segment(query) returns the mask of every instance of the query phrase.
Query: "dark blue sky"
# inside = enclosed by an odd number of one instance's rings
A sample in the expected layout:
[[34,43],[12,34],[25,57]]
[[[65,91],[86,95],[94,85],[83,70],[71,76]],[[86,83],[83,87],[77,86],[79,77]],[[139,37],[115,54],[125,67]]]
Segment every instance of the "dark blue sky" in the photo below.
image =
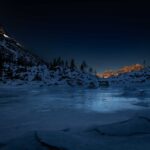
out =
[[145,59],[149,65],[150,63],[150,12],[148,3],[140,2],[125,1],[123,2],[110,0],[96,1],[82,1],[59,2],[61,1],[50,2],[49,0],[35,1],[30,0],[30,1],[5,0],[0,6],[0,16],[1,24],[3,24],[9,33],[19,41],[26,47],[30,49],[35,53],[39,55],[46,60],[50,60],[55,57],[61,56],[65,59],[75,58],[76,62],[80,63],[84,59],[89,65],[97,69],[97,71],[102,71],[106,69],[114,69],[126,65],[137,63],[141,63]]

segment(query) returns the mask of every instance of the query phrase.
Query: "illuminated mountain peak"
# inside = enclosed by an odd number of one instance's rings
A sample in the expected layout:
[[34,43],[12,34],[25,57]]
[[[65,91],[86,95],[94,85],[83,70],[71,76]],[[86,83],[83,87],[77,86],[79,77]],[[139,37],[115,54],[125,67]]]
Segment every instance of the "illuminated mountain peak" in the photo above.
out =
[[142,70],[144,67],[143,65],[139,64],[133,64],[135,65],[125,66],[117,70],[113,71],[106,71],[102,73],[98,73],[97,76],[103,78],[109,78],[115,76],[117,76],[124,73],[128,73],[129,72]]

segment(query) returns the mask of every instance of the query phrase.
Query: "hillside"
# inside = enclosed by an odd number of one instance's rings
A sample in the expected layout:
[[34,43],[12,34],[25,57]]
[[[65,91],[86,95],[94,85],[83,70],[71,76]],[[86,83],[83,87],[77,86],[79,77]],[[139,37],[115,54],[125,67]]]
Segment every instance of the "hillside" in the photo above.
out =
[[66,84],[72,86],[83,86],[93,88],[99,86],[97,77],[83,70],[82,71],[76,67],[65,64],[55,63],[55,65],[50,65],[37,56],[33,54],[22,46],[18,41],[14,39],[7,35],[3,28],[1,26],[0,31],[0,78],[1,82],[6,83],[10,83],[10,84],[15,82],[17,84],[32,83],[34,82],[49,85],[55,85]]
[[110,85],[116,85],[129,86],[144,85],[149,85],[150,83],[150,67],[146,67],[140,70],[134,71],[123,73],[119,75],[111,77],[104,79],[102,80],[108,81]]

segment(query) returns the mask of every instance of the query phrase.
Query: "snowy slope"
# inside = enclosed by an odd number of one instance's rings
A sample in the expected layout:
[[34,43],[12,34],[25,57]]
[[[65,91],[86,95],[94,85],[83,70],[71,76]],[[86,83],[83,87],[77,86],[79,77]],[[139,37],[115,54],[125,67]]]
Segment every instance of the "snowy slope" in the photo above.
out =
[[27,50],[18,42],[14,39],[5,34],[0,34],[0,52],[1,62],[0,66],[1,72],[0,79],[5,83],[11,83],[12,81],[16,83],[21,84],[29,82],[35,82],[43,84],[51,85],[56,84],[66,84],[72,86],[85,86],[90,88],[94,88],[98,86],[98,81],[97,77],[93,75],[86,72],[83,72],[76,68],[77,69],[71,69],[70,67],[66,66],[56,66],[55,68],[51,69],[48,64],[38,57]]
[[107,81],[108,81],[110,85],[121,86],[129,86],[142,85],[146,86],[144,85],[150,85],[150,67],[146,67],[143,69],[138,71],[134,71],[126,73],[121,74],[117,76],[112,77],[105,79],[102,80]]

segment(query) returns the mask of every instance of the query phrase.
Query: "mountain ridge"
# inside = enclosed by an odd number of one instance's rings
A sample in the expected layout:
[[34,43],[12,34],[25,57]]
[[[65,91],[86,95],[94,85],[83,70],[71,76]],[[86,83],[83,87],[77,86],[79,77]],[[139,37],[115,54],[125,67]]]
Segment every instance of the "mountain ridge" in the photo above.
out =
[[140,70],[144,69],[144,65],[138,64],[132,64],[134,65],[124,66],[116,70],[109,70],[101,73],[97,73],[96,75],[101,78],[108,78],[118,76],[122,74],[136,71],[140,71]]

